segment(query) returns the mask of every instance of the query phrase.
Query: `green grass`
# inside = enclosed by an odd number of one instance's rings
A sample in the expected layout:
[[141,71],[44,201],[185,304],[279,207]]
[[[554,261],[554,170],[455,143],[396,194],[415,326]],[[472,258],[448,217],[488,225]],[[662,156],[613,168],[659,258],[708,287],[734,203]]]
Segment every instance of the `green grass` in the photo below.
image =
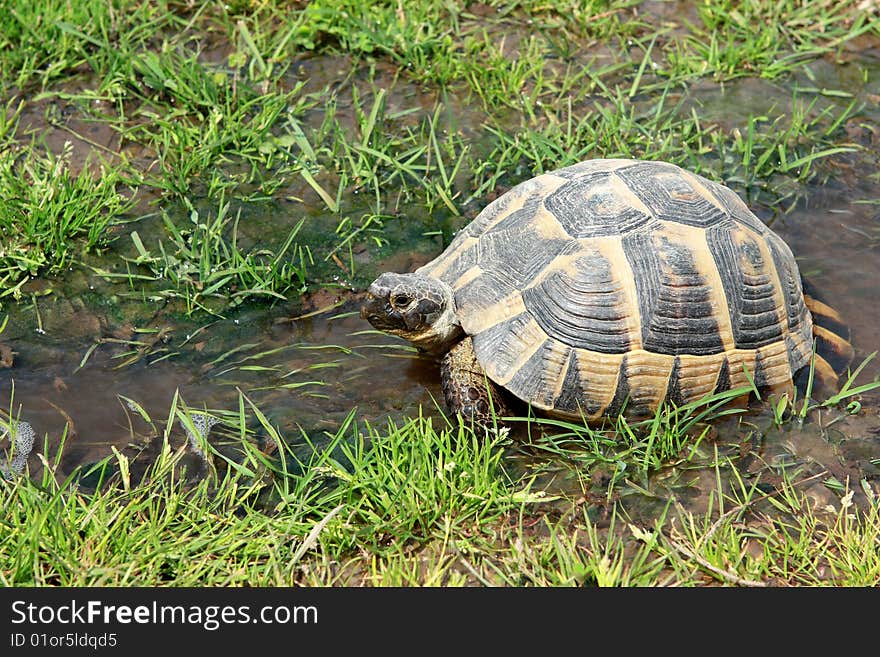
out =
[[765,0],[749,0],[740,3],[726,1],[698,4],[699,24],[688,24],[689,32],[683,39],[672,43],[667,51],[667,67],[663,72],[672,77],[710,76],[717,80],[726,80],[746,76],[776,78],[789,73],[804,61],[838,51],[842,44],[876,28],[876,18],[853,3],[839,0],[773,2]]
[[[65,476],[58,468],[64,442],[32,478],[16,477],[0,483],[0,500],[8,511],[0,522],[0,579],[4,586],[215,585],[505,585],[509,586],[798,585],[876,586],[880,582],[878,501],[868,484],[859,491],[866,501],[856,506],[853,489],[843,487],[831,508],[815,509],[801,489],[815,477],[783,470],[775,485],[761,488],[759,475],[722,484],[721,470],[737,472],[730,457],[716,457],[717,487],[708,491],[707,512],[696,516],[672,498],[651,522],[632,516],[625,497],[609,505],[610,524],[595,521],[592,508],[575,497],[542,494],[529,474],[514,478],[502,468],[508,440],[503,433],[480,435],[461,425],[438,425],[423,416],[378,428],[359,423],[353,415],[319,445],[306,436],[284,435],[243,395],[238,410],[206,413],[213,421],[194,423],[196,412],[175,396],[165,422],[152,420],[135,404],[130,407],[148,419],[159,447],[156,458],[145,467],[136,454],[120,452]],[[236,459],[212,446],[217,440],[237,448]],[[203,456],[209,469],[198,474]],[[206,427],[214,440],[205,442]]]
[[116,169],[101,167],[94,172],[87,168],[79,172],[71,171],[69,147],[56,154],[32,145],[26,149],[7,148],[0,151],[0,231],[4,236],[4,245],[0,252],[0,297],[21,298],[21,286],[31,277],[41,273],[57,272],[72,262],[77,252],[88,252],[107,245],[108,229],[123,218],[134,203],[119,191],[122,182]]
[[89,64],[103,68],[116,62],[131,48],[144,47],[158,31],[175,23],[173,14],[169,13],[165,3],[146,3],[135,0],[116,0],[107,3],[65,2],[57,0],[38,0],[34,2],[11,0],[0,18],[0,82],[22,88],[28,85],[37,85],[43,87],[79,72],[83,65]]
[[[430,258],[492,198],[533,175],[595,156],[664,159],[729,185],[751,202],[780,213],[809,203],[819,185],[877,168],[868,134],[875,134],[874,72],[853,53],[880,38],[880,15],[843,0],[700,2],[670,14],[670,3],[539,0],[439,3],[428,1],[216,2],[13,0],[0,17],[0,353],[8,359],[24,334],[70,296],[100,314],[98,334],[70,346],[83,367],[148,367],[204,349],[204,369],[227,388],[247,382],[247,395],[278,393],[329,401],[339,394],[320,372],[345,367],[331,356],[280,366],[272,356],[300,345],[215,342],[218,317],[261,317],[281,307],[294,331],[315,311],[301,309],[313,291],[359,292],[383,264]],[[150,418],[135,399],[120,398],[149,440],[132,429],[131,444],[74,473],[60,469],[67,437],[47,436],[29,462],[32,476],[0,480],[0,585],[219,585],[876,586],[880,581],[875,459],[865,459],[857,479],[846,480],[835,467],[764,448],[766,436],[819,434],[824,446],[848,418],[866,419],[879,383],[866,375],[865,360],[835,393],[820,399],[813,390],[743,414],[720,405],[664,409],[645,421],[616,420],[601,426],[521,418],[507,431],[480,433],[411,408],[408,417],[373,426],[355,409],[327,433],[278,425],[242,392],[234,409],[191,409],[176,395],[164,419]],[[0,443],[7,452],[18,411],[10,398]],[[737,107],[739,84],[755,97],[755,107]],[[359,372],[336,385],[362,385]],[[320,345],[337,354],[348,346]]]
[[780,204],[799,190],[803,182],[821,183],[828,174],[821,164],[825,158],[858,150],[857,146],[842,139],[841,126],[857,112],[854,100],[841,107],[820,105],[816,96],[804,98],[795,89],[788,104],[783,102],[772,114],[751,116],[745,125],[728,130],[711,117],[704,116],[668,83],[648,96],[650,103],[633,102],[629,96],[638,94],[637,88],[603,87],[604,93],[603,102],[591,110],[577,112],[571,104],[546,112],[543,120],[530,122],[515,132],[501,125],[489,127],[499,143],[478,172],[476,198],[493,189],[513,171],[521,176],[541,173],[597,156],[670,161],[709,178],[750,191],[763,190],[770,204]]
[[[137,256],[124,258],[127,264],[127,273],[115,273],[104,270],[96,270],[103,278],[126,280],[131,288],[138,290],[147,281],[155,282],[147,297],[150,301],[181,300],[187,317],[199,311],[214,314],[254,298],[284,300],[291,291],[295,294],[305,292],[307,264],[311,259],[307,246],[303,247],[295,242],[302,220],[291,229],[281,245],[275,250],[255,246],[246,250],[239,247],[239,231],[240,213],[230,217],[230,203],[220,198],[216,212],[204,217],[185,199],[189,214],[189,223],[180,227],[164,213],[163,220],[166,236],[152,248],[146,245],[136,230],[129,232]],[[144,295],[142,291],[131,292],[136,297]]]
[[[169,47],[158,53],[148,51],[133,58],[133,78],[138,81],[129,94],[140,103],[140,109],[124,122],[116,124],[123,138],[148,145],[157,153],[160,173],[158,177],[148,177],[151,186],[181,197],[187,196],[193,184],[198,182],[211,195],[231,184],[238,186],[259,182],[259,171],[275,167],[281,147],[272,131],[276,126],[302,112],[302,101],[298,100],[299,89],[260,93],[222,66],[212,67],[199,61],[198,53],[181,53]],[[225,164],[233,164],[241,171],[203,180],[205,174]],[[264,193],[273,191],[271,183]]]

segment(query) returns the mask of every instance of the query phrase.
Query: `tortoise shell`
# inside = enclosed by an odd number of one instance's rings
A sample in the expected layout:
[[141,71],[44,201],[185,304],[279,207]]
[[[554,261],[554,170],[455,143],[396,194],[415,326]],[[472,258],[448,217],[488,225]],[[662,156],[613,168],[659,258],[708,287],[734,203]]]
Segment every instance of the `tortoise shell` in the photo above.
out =
[[554,416],[595,418],[619,413],[623,407],[636,414],[648,414],[664,401],[680,404],[753,382],[760,388],[790,384],[795,373],[810,361],[813,345],[811,315],[805,304],[798,267],[788,246],[747,208],[732,190],[668,163],[617,159],[585,161],[523,182],[495,200],[458,234],[443,254],[417,271],[441,279],[453,288],[458,317],[465,333],[471,336],[476,357],[490,379],[530,404]]

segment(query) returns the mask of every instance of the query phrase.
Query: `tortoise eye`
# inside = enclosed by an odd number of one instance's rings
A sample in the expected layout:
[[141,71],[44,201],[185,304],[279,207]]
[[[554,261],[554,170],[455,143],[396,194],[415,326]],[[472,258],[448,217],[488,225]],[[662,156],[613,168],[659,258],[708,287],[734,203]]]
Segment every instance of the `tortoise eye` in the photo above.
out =
[[404,294],[400,294],[393,297],[393,302],[395,306],[402,307],[409,305],[411,302],[411,298]]

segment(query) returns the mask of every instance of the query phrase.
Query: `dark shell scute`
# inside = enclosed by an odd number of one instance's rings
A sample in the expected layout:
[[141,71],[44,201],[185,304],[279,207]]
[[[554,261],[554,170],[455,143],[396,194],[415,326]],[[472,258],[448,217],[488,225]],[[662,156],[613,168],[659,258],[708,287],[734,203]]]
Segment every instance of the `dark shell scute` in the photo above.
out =
[[579,412],[579,404],[582,391],[584,387],[579,374],[575,352],[572,350],[569,355],[569,359],[567,364],[560,395],[555,402],[555,408],[562,412],[572,414]]
[[767,386],[767,369],[761,351],[755,351],[755,359],[753,369],[753,379],[756,387],[761,388]]
[[697,268],[689,247],[671,241],[663,234],[655,241],[651,234],[635,234],[623,239],[623,248],[633,270],[641,317],[643,345],[646,350],[657,353],[673,355],[686,354],[707,355],[725,351],[711,299],[711,291],[704,278]]
[[546,238],[538,232],[534,219],[535,207],[531,202],[525,207],[512,213],[479,237],[476,249],[478,261],[483,269],[494,274],[500,280],[506,280],[513,288],[521,289],[533,281],[538,273],[543,270],[571,240]]
[[[499,221],[499,217],[505,217],[500,221],[506,221],[512,215],[518,215],[514,221],[530,220],[534,215],[535,210],[540,206],[541,196],[534,192],[534,179],[520,184],[500,196],[488,205],[461,231],[460,235],[467,237],[478,237],[495,226]],[[510,208],[516,201],[525,197],[521,208],[512,212]]]
[[795,332],[804,324],[807,311],[804,301],[800,277],[793,265],[793,260],[789,255],[787,247],[773,234],[769,234],[768,243],[781,285],[786,308],[787,322],[788,329]]
[[519,397],[538,403],[546,407],[552,406],[554,400],[552,396],[556,385],[557,377],[561,375],[561,369],[567,361],[564,357],[560,363],[556,361],[561,357],[553,347],[554,341],[548,338],[511,378],[507,385],[509,389],[515,391]]
[[656,218],[702,228],[706,228],[727,218],[727,213],[698,190],[677,166],[645,162],[617,169],[615,173],[626,182],[627,186],[650,210]]
[[652,218],[641,210],[632,206],[627,200],[617,193],[609,183],[612,173],[607,171],[596,171],[576,178],[566,183],[547,196],[544,202],[545,207],[557,220],[568,234],[576,238],[617,236],[638,228],[649,222]]
[[682,389],[680,375],[681,364],[680,360],[677,356],[673,362],[672,369],[670,373],[666,392],[664,398],[666,402],[677,406],[681,406],[685,400]]
[[721,367],[717,376],[713,393],[717,394],[728,391],[731,387],[730,366],[728,358],[725,355]]
[[556,400],[554,407],[561,412],[572,415],[578,415],[582,413],[587,416],[594,416],[602,410],[602,406],[598,401],[585,394],[585,383],[581,380],[576,351],[571,350],[566,367],[564,378],[560,394]]
[[525,335],[527,326],[532,321],[528,313],[522,313],[484,330],[473,336],[473,343],[475,352],[481,363],[491,362],[494,370],[499,377],[506,378],[514,372],[526,346],[520,336]]
[[458,278],[478,264],[478,252],[476,248],[459,248],[455,255],[450,256],[451,260],[439,277],[443,281],[450,285],[454,285]]
[[752,233],[740,233],[741,239],[735,240],[728,224],[711,227],[707,232],[707,242],[714,257],[728,305],[736,348],[753,349],[773,343],[782,338],[783,327],[780,323],[776,299],[776,286],[773,274],[774,265],[765,258]]
[[628,360],[625,355],[621,362],[614,396],[604,412],[606,414],[612,416],[619,415],[630,402],[630,398],[631,390],[628,381],[627,372]]
[[597,251],[590,251],[576,258],[571,266],[554,270],[533,287],[524,289],[522,293],[524,304],[547,334],[570,346],[605,353],[625,353],[631,349],[627,319],[628,308],[625,303],[621,285],[610,262]]
[[787,354],[790,366],[792,372],[796,372],[802,368],[809,364],[812,353],[802,348],[798,348],[797,344],[790,335],[786,335],[785,339],[786,343]]
[[726,210],[730,217],[745,227],[763,236],[768,230],[765,224],[749,209],[738,195],[732,190],[724,186],[714,182],[706,180],[704,184]]
[[500,278],[492,272],[484,272],[454,292],[456,306],[461,312],[471,314],[481,313],[509,297],[517,290],[508,277]]

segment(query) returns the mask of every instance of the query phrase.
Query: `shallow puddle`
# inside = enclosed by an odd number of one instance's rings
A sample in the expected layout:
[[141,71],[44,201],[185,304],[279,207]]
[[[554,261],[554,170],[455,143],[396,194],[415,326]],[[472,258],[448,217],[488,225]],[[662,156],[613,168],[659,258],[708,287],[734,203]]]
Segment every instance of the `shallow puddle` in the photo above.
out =
[[[138,406],[160,427],[165,426],[175,393],[192,411],[207,411],[214,415],[238,412],[239,391],[254,403],[283,435],[294,441],[305,431],[320,447],[322,432],[335,432],[354,408],[362,420],[377,426],[408,415],[421,404],[429,415],[440,397],[439,383],[433,363],[424,360],[400,342],[371,330],[353,311],[356,302],[351,301],[323,314],[297,319],[273,311],[217,321],[188,335],[185,330],[169,330],[156,348],[139,358],[129,344],[109,343],[65,347],[47,334],[26,335],[9,341],[15,351],[15,366],[0,373],[0,396],[14,417],[30,424],[39,437],[48,436],[48,454],[53,455],[67,424],[68,435],[61,474],[110,454],[112,446],[124,452],[129,447],[147,444],[156,435],[136,410]],[[185,435],[179,425],[174,433]]]
[[[134,409],[140,406],[162,431],[176,393],[192,409],[220,414],[237,412],[240,392],[247,396],[288,439],[295,440],[305,431],[320,447],[322,434],[335,432],[353,410],[373,426],[419,413],[439,415],[439,369],[396,338],[376,332],[357,315],[358,294],[351,291],[353,273],[340,264],[340,291],[325,290],[303,310],[301,304],[254,304],[197,324],[156,304],[135,302],[124,284],[106,282],[87,270],[74,272],[48,296],[39,294],[48,283],[36,281],[27,290],[34,296],[11,309],[9,322],[0,340],[0,410],[32,426],[38,443],[29,461],[32,473],[40,469],[40,452],[51,461],[65,432],[67,436],[59,476],[113,453],[111,448],[135,454],[158,433]],[[841,160],[824,185],[799,190],[799,201],[786,213],[775,214],[758,204],[753,208],[792,248],[805,275],[850,324],[858,364],[880,345],[880,181],[867,156]],[[756,469],[771,472],[781,464],[801,463],[807,473],[825,473],[817,479],[880,481],[880,393],[866,393],[857,416],[830,411],[803,424],[776,428],[765,411],[720,424],[706,448],[744,445]],[[750,79],[720,87],[694,90],[694,101],[708,119],[738,123],[775,105],[791,103],[791,89]],[[382,254],[383,266],[396,271],[409,271],[440,251],[437,224],[388,220],[383,235],[391,241]],[[715,485],[714,470],[661,473],[651,484],[655,490],[630,488],[628,494],[641,495],[646,512],[660,511],[673,490],[684,503],[703,508]],[[527,448],[513,447],[508,463],[522,473],[540,464],[547,489],[578,494],[585,486],[575,468],[563,463],[557,470],[545,468],[548,457]],[[865,84],[845,66],[818,65],[811,85],[848,88],[861,100],[877,99],[880,65],[862,62],[871,71]],[[291,207],[281,200],[247,207],[245,239],[258,240],[290,229]],[[436,100],[423,94],[415,85],[402,83],[397,92],[389,93],[387,107],[408,121],[407,109],[430,114]],[[294,215],[308,220],[302,235],[309,240],[334,229],[338,218],[299,200]],[[364,276],[376,267],[375,254],[355,238],[348,260]],[[876,107],[869,107],[860,118],[872,126],[863,133],[853,124],[853,139],[877,140],[879,116]],[[464,114],[450,128],[472,137],[482,131],[474,116]],[[309,200],[309,187],[300,182],[279,194]],[[354,217],[370,203],[353,196],[342,201]],[[859,384],[880,375],[880,359],[873,360],[859,378]],[[314,77],[321,64],[307,61],[295,71]],[[352,121],[352,107],[341,101],[338,115]],[[131,251],[131,242],[123,235],[115,248]],[[135,225],[146,243],[150,223]],[[175,434],[183,441],[186,434],[180,426]],[[448,220],[440,210],[437,221]]]

